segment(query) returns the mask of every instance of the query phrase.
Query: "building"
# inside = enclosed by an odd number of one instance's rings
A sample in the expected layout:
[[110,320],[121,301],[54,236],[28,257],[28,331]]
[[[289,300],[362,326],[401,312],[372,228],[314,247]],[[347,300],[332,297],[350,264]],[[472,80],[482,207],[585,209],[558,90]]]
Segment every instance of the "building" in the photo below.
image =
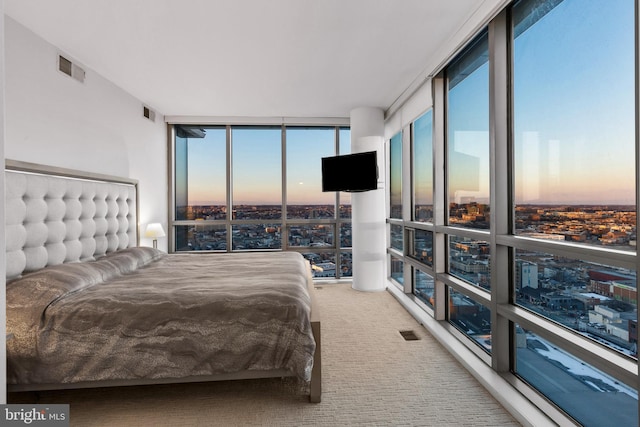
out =
[[537,289],[538,287],[538,268],[537,264],[520,260],[516,262],[516,289],[520,290],[526,287]]
[[541,296],[542,303],[547,307],[552,310],[561,310],[574,309],[577,305],[577,301],[573,297],[556,293],[549,293],[543,294]]
[[616,271],[595,270],[589,272],[590,283],[591,291],[620,301],[629,302],[633,302],[637,301],[637,290],[636,279],[633,275],[620,273]]

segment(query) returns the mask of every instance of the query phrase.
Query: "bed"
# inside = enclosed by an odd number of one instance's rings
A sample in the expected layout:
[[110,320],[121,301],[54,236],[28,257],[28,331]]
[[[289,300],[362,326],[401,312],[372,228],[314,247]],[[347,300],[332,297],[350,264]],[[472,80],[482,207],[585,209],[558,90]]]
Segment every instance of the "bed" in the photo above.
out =
[[309,264],[297,252],[262,252],[207,254],[167,254],[156,249],[137,246],[137,185],[135,181],[8,161],[5,173],[6,191],[7,283],[7,380],[9,391],[19,391],[150,384],[293,376],[309,384],[309,398],[313,403],[321,400],[320,324]]

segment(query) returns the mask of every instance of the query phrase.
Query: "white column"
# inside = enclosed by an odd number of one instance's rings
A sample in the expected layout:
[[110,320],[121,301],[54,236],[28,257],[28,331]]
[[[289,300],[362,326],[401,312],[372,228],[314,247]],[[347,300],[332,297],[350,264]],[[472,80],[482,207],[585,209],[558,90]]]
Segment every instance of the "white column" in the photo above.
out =
[[377,151],[378,171],[378,189],[365,192],[355,192],[351,194],[352,212],[352,250],[353,262],[352,266],[353,276],[352,288],[361,291],[381,291],[386,289],[386,235],[385,172],[384,127],[384,112],[379,108],[362,107],[352,110],[350,119],[351,133],[351,149],[352,153],[371,151]]

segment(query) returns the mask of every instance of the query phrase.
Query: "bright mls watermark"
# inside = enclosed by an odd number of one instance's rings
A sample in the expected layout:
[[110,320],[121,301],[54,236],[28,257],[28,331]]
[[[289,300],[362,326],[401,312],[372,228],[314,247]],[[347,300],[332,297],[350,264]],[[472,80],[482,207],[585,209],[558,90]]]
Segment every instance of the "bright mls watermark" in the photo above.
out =
[[8,404],[6,405],[0,405],[0,424],[3,426],[36,426],[69,427],[69,404],[35,405]]

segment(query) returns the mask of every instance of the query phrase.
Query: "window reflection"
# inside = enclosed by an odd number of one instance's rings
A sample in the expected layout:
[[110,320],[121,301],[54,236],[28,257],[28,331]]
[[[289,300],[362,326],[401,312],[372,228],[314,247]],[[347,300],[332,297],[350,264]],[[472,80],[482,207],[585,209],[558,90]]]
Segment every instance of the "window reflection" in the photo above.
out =
[[415,268],[414,273],[414,293],[419,299],[427,304],[432,308],[434,307],[434,289],[435,283],[433,277]]
[[352,247],[352,223],[341,223],[340,228],[340,235],[339,248],[348,248]]
[[449,236],[449,273],[472,284],[488,290],[491,288],[490,275],[490,246],[488,242],[484,241],[470,239],[457,236]]
[[430,266],[433,264],[433,233],[425,230],[412,230],[412,243],[410,252],[410,256]]
[[390,218],[402,219],[402,133],[400,132],[391,138],[390,143],[390,156],[389,160],[390,176],[390,183],[389,187],[390,195]]
[[404,265],[403,261],[395,257],[391,257],[391,272],[390,277],[400,284],[404,284],[404,278],[403,273],[404,269]]
[[403,240],[404,242],[403,233],[403,226],[399,225],[392,224],[390,227],[390,233],[391,247],[400,251],[403,251]]
[[588,426],[626,426],[637,425],[638,415],[638,395],[636,389],[623,384],[563,349],[562,347],[549,342],[539,336],[516,325],[516,373],[583,425]]
[[336,270],[338,267],[335,257],[335,252],[303,252],[303,257],[308,260],[311,267],[312,275],[315,278],[332,278],[336,277]]
[[489,228],[489,85],[488,36],[487,32],[483,32],[447,68],[448,93],[447,124],[447,176],[448,184],[449,224],[458,226],[483,229]]
[[[635,139],[634,8],[633,0],[610,0],[604,10],[598,2],[573,0],[558,2],[520,1],[513,7],[514,53],[513,65],[514,87],[514,168],[516,211],[516,232],[524,236],[542,239],[549,239],[635,251],[636,232]],[[596,78],[602,68],[600,64],[606,64],[606,70],[615,70],[615,84],[611,85],[601,78]],[[547,78],[550,67],[571,78]]]
[[413,125],[413,158],[414,204],[414,220],[421,222],[431,222],[433,219],[433,147],[432,138],[433,126],[432,111],[430,110],[415,121]]
[[449,322],[466,335],[476,342],[481,348],[490,353],[491,351],[491,313],[489,309],[461,293],[457,292],[449,287],[449,312],[448,316]]
[[352,252],[340,252],[340,277],[352,277]]

